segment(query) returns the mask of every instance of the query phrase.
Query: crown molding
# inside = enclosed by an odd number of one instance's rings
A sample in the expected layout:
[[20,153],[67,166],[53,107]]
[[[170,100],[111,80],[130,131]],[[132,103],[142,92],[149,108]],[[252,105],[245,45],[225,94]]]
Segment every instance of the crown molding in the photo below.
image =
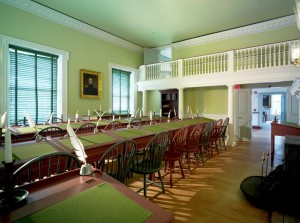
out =
[[192,39],[175,43],[172,44],[172,47],[176,49],[186,48],[203,44],[205,44],[228,39],[233,38],[260,33],[291,26],[296,25],[296,19],[295,15],[291,15],[289,16],[288,16],[272,20],[255,24],[234,29],[221,32]]
[[111,43],[137,52],[143,52],[143,48],[139,46],[120,38],[110,34],[106,32],[84,23],[65,15],[29,0],[0,0],[1,3],[4,3],[28,12],[44,18],[60,24],[87,34]]
[[[89,25],[67,16],[29,0],[0,0],[1,3],[4,3],[36,15],[47,19],[87,34],[111,43],[137,52],[143,52],[143,48],[137,45],[115,36]],[[292,15],[284,17],[264,22],[230,30],[195,38],[192,39],[171,44],[174,49],[179,49],[191,47],[223,40],[249,35],[255,34],[272,30],[277,29],[284,28],[290,26],[297,25],[296,19],[295,15]]]

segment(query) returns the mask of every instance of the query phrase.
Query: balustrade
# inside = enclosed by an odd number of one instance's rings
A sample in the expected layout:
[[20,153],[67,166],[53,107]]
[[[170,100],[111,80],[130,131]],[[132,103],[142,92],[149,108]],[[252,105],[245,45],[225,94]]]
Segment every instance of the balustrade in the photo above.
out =
[[[292,46],[300,43],[300,40],[293,40],[295,41],[290,41],[266,45],[248,48],[225,52],[195,57],[160,63],[147,65],[143,65],[144,69],[140,69],[141,71],[140,81],[151,80],[179,77],[188,77],[200,75],[204,75],[216,73],[237,72],[245,70],[260,69],[275,67],[279,67],[291,65],[290,56]],[[229,55],[233,52],[233,56]]]

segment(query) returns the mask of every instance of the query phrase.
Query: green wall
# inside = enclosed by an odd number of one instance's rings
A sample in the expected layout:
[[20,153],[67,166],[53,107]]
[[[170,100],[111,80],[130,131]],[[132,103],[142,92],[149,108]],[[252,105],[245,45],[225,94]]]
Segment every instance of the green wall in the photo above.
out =
[[[121,47],[115,45],[100,39],[83,33],[32,14],[7,5],[0,3],[0,34],[32,42],[51,47],[67,51],[69,52],[68,71],[68,114],[74,114],[78,108],[80,113],[86,114],[88,109],[97,109],[101,103],[103,109],[108,110],[109,100],[108,96],[110,88],[108,82],[108,64],[112,63],[136,69],[143,63],[143,56],[142,52],[137,52]],[[102,72],[103,76],[103,99],[80,99],[80,69],[85,69],[95,71]],[[2,78],[2,67],[1,65],[0,78]],[[2,57],[1,59],[0,64],[2,64]]]
[[205,110],[205,114],[227,114],[228,96],[228,88],[225,86],[218,86],[216,87],[210,87],[188,88],[184,90],[184,113],[185,111],[186,113],[188,105],[192,110],[194,114],[196,113],[198,108],[199,115]]

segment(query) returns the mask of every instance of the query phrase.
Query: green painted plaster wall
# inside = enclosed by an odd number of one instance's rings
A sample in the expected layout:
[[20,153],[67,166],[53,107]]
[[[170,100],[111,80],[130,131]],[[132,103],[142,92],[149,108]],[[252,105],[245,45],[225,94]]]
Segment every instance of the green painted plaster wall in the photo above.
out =
[[161,95],[159,91],[157,90],[153,90],[151,91],[147,91],[147,103],[148,101],[147,106],[148,110],[147,112],[151,111],[150,110],[154,112],[154,108],[155,110],[155,114],[158,115],[159,115],[159,113],[161,106]]
[[[133,68],[138,69],[143,62],[143,56],[142,52],[136,52],[110,43],[67,27],[10,6],[0,3],[0,34],[32,42],[51,47],[67,51],[69,52],[68,71],[68,114],[74,114],[78,108],[79,113],[86,114],[88,109],[98,109],[101,103],[103,109],[108,110],[109,100],[108,96],[110,88],[108,80],[108,64],[111,63]],[[103,76],[103,99],[80,99],[80,69],[85,69],[95,71],[102,72]],[[0,78],[2,78],[2,68],[0,74]],[[0,58],[0,66],[2,63],[2,58]]]
[[205,110],[206,115],[207,114],[227,114],[228,96],[228,88],[225,86],[218,86],[216,87],[188,88],[184,90],[184,112],[186,113],[188,105],[192,110],[194,114],[196,114],[198,109],[199,115]]

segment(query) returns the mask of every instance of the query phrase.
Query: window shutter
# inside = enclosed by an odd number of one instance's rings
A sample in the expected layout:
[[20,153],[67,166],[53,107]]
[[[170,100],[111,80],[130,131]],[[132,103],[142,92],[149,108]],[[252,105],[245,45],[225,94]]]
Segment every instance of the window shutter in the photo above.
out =
[[42,52],[32,50],[10,45],[9,48],[10,61],[9,80],[9,123],[14,124],[23,119],[25,112],[29,114],[36,123],[43,123],[52,111],[56,117],[57,113],[57,62],[58,56]]
[[113,112],[119,114],[127,114],[129,109],[130,93],[129,95],[130,83],[130,72],[117,69],[112,69],[112,102]]

